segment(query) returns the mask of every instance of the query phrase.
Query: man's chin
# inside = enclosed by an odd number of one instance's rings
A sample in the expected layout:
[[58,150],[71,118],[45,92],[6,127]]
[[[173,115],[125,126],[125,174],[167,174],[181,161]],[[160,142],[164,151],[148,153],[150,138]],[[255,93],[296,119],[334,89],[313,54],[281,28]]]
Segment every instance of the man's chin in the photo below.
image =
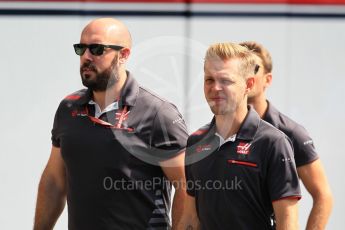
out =
[[83,72],[82,75],[81,74],[83,80],[89,80],[93,78],[95,78],[96,75],[93,73],[88,71],[87,73]]
[[223,110],[221,108],[214,106],[213,106],[209,108],[211,109],[211,110],[214,115],[222,115],[223,114]]
[[214,107],[210,107],[211,110],[214,115],[230,115],[236,113],[236,109],[234,108],[230,108],[218,107],[212,106]]
[[91,88],[91,89],[95,87],[95,82],[90,79],[87,79],[83,78],[82,81],[82,83],[85,87],[90,88]]

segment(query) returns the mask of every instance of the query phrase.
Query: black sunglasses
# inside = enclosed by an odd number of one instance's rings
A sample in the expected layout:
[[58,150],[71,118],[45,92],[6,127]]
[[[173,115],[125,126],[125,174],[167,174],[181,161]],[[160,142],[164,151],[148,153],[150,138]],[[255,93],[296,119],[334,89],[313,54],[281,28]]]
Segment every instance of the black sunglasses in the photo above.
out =
[[103,54],[106,48],[110,48],[115,50],[118,51],[124,48],[125,47],[115,45],[111,45],[95,44],[88,44],[90,45],[79,43],[81,44],[74,44],[73,46],[76,54],[80,56],[82,56],[85,52],[88,47],[89,49],[89,50],[92,55],[99,56]]

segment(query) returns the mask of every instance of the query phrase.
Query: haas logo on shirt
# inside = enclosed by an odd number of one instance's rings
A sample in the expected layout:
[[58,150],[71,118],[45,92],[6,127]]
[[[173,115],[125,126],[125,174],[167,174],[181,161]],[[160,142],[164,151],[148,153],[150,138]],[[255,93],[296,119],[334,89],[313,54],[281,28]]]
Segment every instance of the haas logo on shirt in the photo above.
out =
[[87,110],[85,109],[80,110],[76,109],[72,111],[71,114],[72,117],[81,116],[87,116],[88,114]]
[[210,151],[211,149],[211,145],[209,144],[205,144],[197,146],[196,151],[198,153],[202,152],[203,151]]
[[237,153],[243,156],[245,156],[249,154],[250,153],[250,149],[251,143],[241,142],[240,142],[237,147]]
[[124,124],[123,124],[128,118],[128,114],[129,116],[130,110],[129,112],[126,105],[122,110],[117,111],[115,115],[115,121],[117,122],[115,126],[118,128],[124,128]]

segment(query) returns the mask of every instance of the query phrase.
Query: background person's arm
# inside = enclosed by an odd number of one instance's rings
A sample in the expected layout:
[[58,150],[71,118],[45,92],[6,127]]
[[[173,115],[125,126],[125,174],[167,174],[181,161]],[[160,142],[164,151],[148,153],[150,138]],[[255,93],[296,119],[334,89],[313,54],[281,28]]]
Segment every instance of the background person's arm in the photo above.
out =
[[187,196],[185,200],[183,214],[180,222],[177,229],[182,230],[197,230],[201,229],[200,227],[200,223],[197,215],[196,208],[195,198],[194,197],[187,194]]
[[332,209],[333,204],[333,200],[331,190],[325,173],[320,160],[313,161],[313,162],[297,168],[298,174],[307,190],[311,195],[313,199],[313,206],[309,216],[306,228],[308,230],[321,230],[325,229]]
[[62,158],[60,148],[52,146],[51,154],[46,167],[41,177],[38,190],[37,201],[36,206],[34,226],[34,230],[44,230],[53,229],[56,222],[63,210],[66,202],[66,180],[65,167],[64,162]]
[[295,230],[299,229],[298,222],[298,200],[293,198],[283,198],[272,203],[274,210],[275,217],[276,221],[276,230]]

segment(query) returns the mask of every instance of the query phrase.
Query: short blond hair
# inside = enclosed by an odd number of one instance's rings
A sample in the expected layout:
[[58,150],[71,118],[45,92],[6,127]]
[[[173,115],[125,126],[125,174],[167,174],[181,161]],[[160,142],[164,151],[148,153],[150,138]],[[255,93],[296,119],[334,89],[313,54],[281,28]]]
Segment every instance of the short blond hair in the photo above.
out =
[[268,50],[261,44],[257,42],[253,41],[246,41],[239,44],[246,47],[257,55],[258,55],[261,60],[264,68],[264,72],[267,73],[271,73],[273,68],[271,55],[270,54]]
[[224,61],[231,59],[238,59],[239,61],[238,69],[237,70],[239,75],[240,75],[246,79],[251,75],[255,75],[255,69],[257,65],[258,61],[258,57],[252,52],[244,46],[242,46],[236,43],[225,42],[223,43],[217,43],[213,44],[207,49],[205,57],[205,61],[209,59],[219,58]]

